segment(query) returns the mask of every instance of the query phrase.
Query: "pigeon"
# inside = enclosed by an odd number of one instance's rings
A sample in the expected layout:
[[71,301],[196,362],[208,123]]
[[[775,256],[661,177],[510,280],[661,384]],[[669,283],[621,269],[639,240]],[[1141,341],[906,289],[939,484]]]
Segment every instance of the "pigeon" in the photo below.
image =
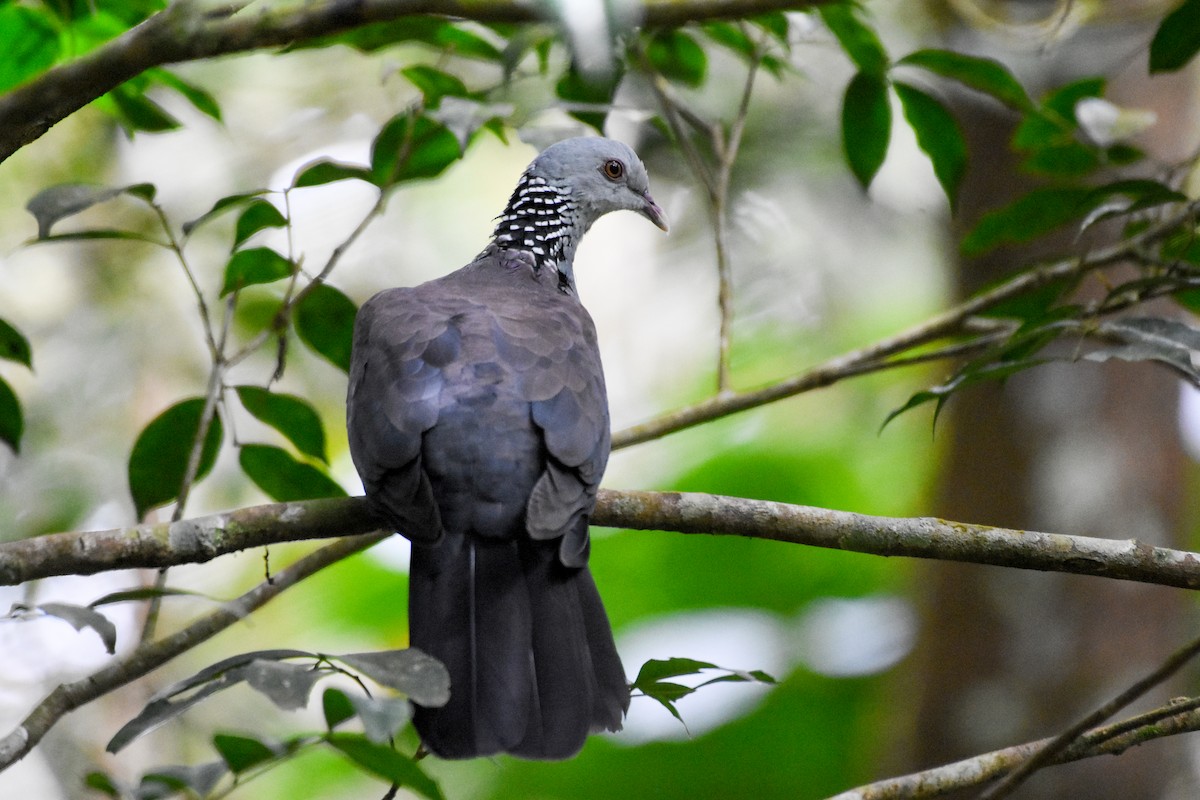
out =
[[591,732],[620,730],[631,694],[603,604],[589,570],[589,520],[610,450],[610,428],[605,385],[595,327],[577,294],[572,261],[581,238],[597,219],[610,211],[633,210],[666,232],[664,213],[651,197],[645,166],[628,146],[605,137],[579,137],[547,147],[522,174],[485,250],[461,269],[416,287],[383,290],[360,307],[354,329],[347,407],[348,444],[370,507],[385,525],[410,540],[409,643],[445,664],[450,677],[450,701],[437,708],[415,704],[413,722],[425,748],[443,759],[464,759],[506,753],[526,759],[559,760],[577,755]]

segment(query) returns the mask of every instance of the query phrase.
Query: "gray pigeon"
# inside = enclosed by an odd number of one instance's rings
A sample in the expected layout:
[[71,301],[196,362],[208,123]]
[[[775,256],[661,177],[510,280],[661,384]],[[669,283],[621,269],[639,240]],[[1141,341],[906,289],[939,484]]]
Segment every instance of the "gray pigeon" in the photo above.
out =
[[577,295],[572,265],[576,247],[593,222],[608,211],[633,209],[666,231],[663,212],[649,195],[646,169],[632,149],[616,141],[588,136],[552,144],[524,171],[483,253],[462,269],[416,287],[384,290],[362,306],[355,325],[347,407],[349,445],[370,505],[386,524],[412,541],[409,599],[410,643],[445,663],[451,679],[451,700],[441,708],[416,707],[413,721],[427,749],[444,758],[468,758],[504,752],[531,759],[566,759],[578,753],[590,732],[621,729],[630,694],[607,617],[589,570],[589,518],[611,446],[607,400],[595,328]]

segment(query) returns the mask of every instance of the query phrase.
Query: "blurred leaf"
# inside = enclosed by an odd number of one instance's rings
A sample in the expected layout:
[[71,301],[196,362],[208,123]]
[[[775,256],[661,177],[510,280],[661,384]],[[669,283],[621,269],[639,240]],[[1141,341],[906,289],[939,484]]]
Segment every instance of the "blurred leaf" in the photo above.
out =
[[444,705],[449,699],[449,675],[444,665],[418,649],[409,647],[409,649],[330,656],[346,664],[384,686],[398,690],[422,706],[437,707]]
[[279,431],[303,454],[327,463],[325,435],[320,417],[308,402],[302,398],[291,394],[274,393],[257,386],[241,385],[236,388],[239,399],[248,412],[257,419]]
[[37,607],[46,614],[65,620],[74,627],[77,631],[81,631],[85,628],[90,628],[98,634],[106,649],[110,655],[115,653],[116,639],[117,633],[116,628],[108,618],[89,607],[72,604],[53,602],[39,604]]
[[11,360],[32,368],[32,356],[29,342],[18,330],[5,320],[0,319],[0,359]]
[[242,669],[246,681],[252,688],[268,697],[276,706],[287,711],[293,711],[306,707],[312,689],[316,682],[325,677],[325,673],[306,665],[295,664],[274,660],[259,659],[251,662]]
[[703,50],[692,37],[677,28],[659,30],[650,36],[645,49],[646,55],[657,71],[668,79],[695,88],[701,86],[706,76],[707,68],[707,58]]
[[378,744],[387,744],[411,717],[411,705],[405,697],[386,697],[376,698],[355,694],[350,696],[349,700],[358,716],[362,720],[365,736],[372,742]]
[[252,200],[240,214],[237,221],[235,230],[234,247],[239,246],[248,238],[258,232],[267,228],[279,228],[287,226],[288,221],[275,205],[260,198]]
[[92,771],[87,774],[84,781],[84,785],[89,788],[102,792],[117,800],[121,800],[121,793],[119,789],[108,774],[98,771]]
[[0,4],[0,53],[5,54],[0,60],[0,92],[4,92],[37,75],[52,66],[59,56],[59,41],[57,32],[52,24],[36,9],[15,3]]
[[1076,178],[1090,174],[1102,165],[1101,155],[1092,147],[1078,141],[1070,141],[1065,143],[1038,148],[1028,155],[1021,165],[1024,170],[1033,174],[1066,178]]
[[353,335],[353,329],[357,308],[353,302],[341,292],[328,284],[321,283],[311,287],[294,308],[293,323],[300,338],[307,346],[339,368],[348,373]]
[[999,209],[986,213],[962,240],[961,249],[964,254],[974,257],[1004,244],[1018,244],[1030,241],[1055,230],[1086,213],[1085,205],[1093,190],[1079,187],[1038,188]]
[[43,239],[49,236],[52,226],[59,221],[79,213],[99,203],[107,201],[124,193],[133,195],[149,202],[153,200],[153,187],[148,184],[139,184],[122,187],[107,187],[87,184],[70,183],[55,185],[41,191],[27,203],[26,208],[36,219],[38,226],[38,238]]
[[[1018,319],[1024,322],[1031,322],[1043,319],[1052,305],[1078,284],[1078,279],[1073,277],[1051,281],[1008,298],[980,312],[980,316],[1003,319]],[[984,294],[1000,282],[1010,280],[1008,275],[978,290],[975,295]]]
[[248,203],[262,196],[263,191],[230,195],[217,200],[209,210],[199,217],[183,224],[182,229],[185,236],[190,235],[194,229],[228,210]]
[[859,71],[847,86],[842,109],[842,137],[845,156],[855,176],[864,190],[868,188],[885,159],[890,140],[892,120],[891,109],[886,80],[876,74]]
[[10,446],[14,453],[19,453],[20,447],[20,441],[24,428],[24,422],[22,410],[18,399],[8,383],[0,377],[0,440]]
[[1164,18],[1160,24],[1151,42],[1149,50],[1149,72],[1154,73],[1180,70],[1200,51],[1200,0],[1185,0],[1182,4]]
[[118,113],[118,118],[129,131],[163,132],[180,128],[181,124],[176,118],[143,93],[132,88],[126,83],[109,92],[107,97],[111,98]]
[[90,602],[87,607],[91,608],[123,602],[139,601],[157,598],[179,596],[199,597],[211,600],[215,599],[200,592],[175,588],[138,587],[134,589],[114,592],[106,594],[99,598]]
[[151,800],[158,797],[167,797],[182,791],[190,791],[195,797],[207,797],[229,770],[225,762],[218,761],[194,766],[172,766],[158,767],[142,776],[137,795],[138,800]]
[[834,34],[844,51],[862,72],[882,75],[888,68],[889,58],[876,32],[858,17],[859,7],[853,2],[838,2],[819,6],[818,10],[827,28]]
[[284,450],[273,446],[257,444],[243,444],[240,449],[239,462],[243,470],[262,491],[277,502],[288,502],[329,497],[343,497],[346,493],[334,480],[316,467],[296,460]]
[[[602,133],[607,115],[611,107],[614,95],[622,77],[619,68],[613,71],[612,75],[606,78],[585,76],[572,64],[555,85],[556,95],[567,103],[567,111],[573,117]],[[595,108],[587,108],[582,106],[592,106]]]
[[1002,63],[993,59],[973,56],[946,50],[934,49],[923,49],[910,54],[901,59],[897,64],[918,67],[953,80],[990,96],[1007,106],[1019,111],[1030,111],[1034,109],[1034,104],[1022,85]]
[[437,108],[442,98],[446,96],[467,97],[471,96],[464,83],[457,76],[426,65],[415,65],[401,69],[401,73],[420,90],[424,98],[425,107],[430,109]]
[[222,678],[207,683],[190,696],[179,700],[157,699],[147,704],[139,714],[119,729],[106,746],[107,751],[115,754],[138,738],[181,714],[208,697],[241,682],[241,677]]
[[404,181],[434,177],[440,174],[452,163],[462,157],[462,151],[457,138],[448,128],[430,117],[422,115],[413,118],[407,113],[400,113],[384,125],[372,145],[371,162],[372,181],[382,188]]
[[276,756],[275,750],[258,740],[253,738],[226,734],[216,734],[213,739],[213,745],[232,772],[239,773],[258,765],[273,760]]
[[410,789],[431,800],[443,800],[443,795],[435,782],[426,775],[415,762],[387,746],[376,744],[357,734],[332,733],[326,737],[329,744],[344,754],[361,767],[392,782],[400,787]]
[[503,59],[503,53],[486,39],[451,22],[431,17],[407,16],[397,20],[366,25],[334,36],[316,38],[296,44],[293,49],[324,47],[338,43],[350,46],[364,52],[370,52],[399,43],[416,41],[430,45],[449,54],[501,63]]
[[[205,403],[204,398],[193,398],[179,402],[160,414],[143,429],[133,447],[128,463],[128,479],[137,517],[141,519],[150,508],[175,500],[182,488],[188,461],[198,430]],[[194,480],[198,482],[212,469],[223,439],[223,428],[219,413],[214,411],[211,422],[205,435]]]
[[331,732],[340,724],[355,716],[355,709],[346,693],[336,688],[327,688],[323,694],[323,711],[327,727]]
[[1075,109],[1080,100],[1090,97],[1102,97],[1106,87],[1106,79],[1098,77],[1089,77],[1072,82],[1050,92],[1042,101],[1045,108],[1072,124],[1076,124]]
[[919,146],[931,159],[935,174],[945,193],[953,210],[956,206],[957,195],[966,168],[967,154],[965,141],[956,121],[941,103],[929,94],[908,84],[896,82],[894,88],[904,110],[905,117],[913,128]]
[[163,242],[151,236],[132,231],[113,229],[93,229],[95,230],[80,231],[61,234],[57,234],[41,237],[38,241],[48,243],[76,241],[105,240],[121,240],[136,241],[163,246]]
[[273,249],[266,247],[256,247],[235,251],[226,265],[221,296],[225,296],[248,285],[264,284],[273,282],[290,276],[293,271],[293,263]]
[[347,179],[357,179],[370,183],[374,183],[371,171],[364,167],[320,159],[299,169],[293,183],[294,187],[299,188],[320,185]]
[[172,72],[162,69],[154,69],[147,72],[157,82],[170,88],[179,93],[183,97],[195,108],[202,113],[218,121],[222,119],[220,108],[214,96],[204,89],[189,82]]
[[1096,329],[1095,336],[1118,344],[1084,354],[1084,359],[1101,362],[1114,358],[1131,362],[1154,361],[1168,366],[1195,385],[1200,385],[1200,372],[1193,363],[1192,354],[1200,349],[1200,330],[1177,320],[1155,317],[1128,317],[1102,323]]
[[712,41],[748,59],[752,59],[756,56],[758,49],[757,45],[745,32],[742,28],[735,24],[726,22],[710,22],[702,25],[701,30]]
[[[241,653],[216,662],[185,679],[179,681],[155,693],[151,699],[156,700],[167,699],[202,685],[258,660],[282,660],[296,658],[310,658],[318,661],[320,655],[311,652],[289,649],[272,649]],[[244,677],[235,673],[238,682]]]
[[749,18],[749,22],[771,34],[782,46],[789,47],[789,25],[787,17],[784,12],[772,12]]

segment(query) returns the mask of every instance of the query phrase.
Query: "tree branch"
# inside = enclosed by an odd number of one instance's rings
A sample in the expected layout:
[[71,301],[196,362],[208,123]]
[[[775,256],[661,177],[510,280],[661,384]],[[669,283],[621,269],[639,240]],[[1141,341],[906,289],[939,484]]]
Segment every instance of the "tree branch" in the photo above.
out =
[[[214,3],[209,0],[179,0],[117,38],[78,59],[56,67],[0,97],[0,162],[88,103],[152,67],[300,43],[374,23],[392,21],[408,16],[429,15],[485,22],[528,23],[545,17],[543,5],[515,0],[476,2],[469,0],[315,0],[303,3]],[[642,21],[647,26],[670,26],[706,20],[738,18],[785,9],[807,9],[825,0],[643,0]]]
[[[783,503],[696,493],[666,493],[601,490],[592,523],[609,527],[742,536],[884,556],[905,556],[1096,576],[1183,588],[1200,587],[1200,554],[1148,545],[1133,539],[1118,540],[1008,529],[927,518],[880,517]],[[378,526],[361,498],[343,498],[259,506],[177,522],[89,533],[61,533],[0,544],[0,585],[12,585],[53,575],[82,574],[133,567],[151,568],[205,562],[219,555],[280,542],[358,535],[376,530]]]

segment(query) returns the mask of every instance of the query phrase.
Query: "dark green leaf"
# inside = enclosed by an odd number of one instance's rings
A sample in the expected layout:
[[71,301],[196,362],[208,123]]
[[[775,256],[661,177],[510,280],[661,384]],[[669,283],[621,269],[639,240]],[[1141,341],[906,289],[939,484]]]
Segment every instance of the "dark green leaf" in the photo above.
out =
[[1193,364],[1192,353],[1200,349],[1200,330],[1178,320],[1155,317],[1127,317],[1099,324],[1094,335],[1098,338],[1117,344],[1087,353],[1083,358],[1100,362],[1115,358],[1131,362],[1156,361],[1171,368],[1194,384],[1200,383],[1200,372]]
[[452,163],[463,156],[458,138],[447,127],[427,116],[412,117],[406,112],[392,118],[381,130],[372,145],[371,164],[372,181],[382,188],[404,181],[434,177],[440,174]]
[[748,59],[754,58],[758,50],[756,43],[737,25],[725,22],[712,22],[701,25],[701,30],[712,41]]
[[276,660],[258,659],[242,668],[245,680],[252,688],[268,697],[273,703],[283,710],[292,711],[306,707],[313,687],[318,680],[325,677],[325,673],[306,665],[294,664]]
[[0,319],[0,359],[11,360],[32,368],[32,357],[30,345],[27,339],[7,321]]
[[573,65],[555,85],[556,95],[567,103],[566,109],[571,116],[603,133],[606,118],[611,108],[614,95],[622,77],[618,69],[610,77],[586,76]]
[[0,378],[0,440],[10,446],[14,452],[19,452],[20,446],[20,441],[24,428],[24,421],[21,406],[15,394],[7,382]]
[[432,17],[406,16],[394,21],[377,23],[356,28],[341,34],[308,40],[297,45],[296,49],[307,47],[325,47],[335,43],[345,44],[365,52],[371,52],[397,43],[417,41],[430,45],[448,54],[480,59],[499,63],[503,62],[503,55],[499,49],[482,37],[450,22]]
[[163,699],[152,700],[138,715],[123,726],[107,744],[106,750],[111,753],[117,753],[133,741],[186,711],[208,697],[241,682],[241,677],[223,678],[208,683],[188,697],[175,701]]
[[314,351],[344,371],[348,373],[353,335],[353,327],[357,309],[353,302],[341,292],[330,285],[322,283],[314,286],[304,295],[294,309],[293,322],[300,339]]
[[154,80],[176,91],[200,112],[218,121],[222,120],[220,108],[214,96],[207,91],[183,79],[177,75],[164,69],[156,69],[149,72]]
[[385,697],[377,698],[355,694],[349,698],[358,717],[362,720],[364,733],[369,740],[377,744],[387,744],[411,717],[411,707],[409,701],[402,697]]
[[117,800],[121,800],[121,792],[110,776],[103,772],[98,771],[94,771],[87,774],[84,783],[86,787],[99,791]]
[[[205,403],[204,398],[193,398],[178,403],[163,412],[146,426],[139,436],[131,452],[128,468],[129,484],[137,515],[140,520],[150,508],[173,501],[181,491],[189,457],[199,429],[200,420]],[[219,414],[214,412],[204,440],[194,480],[199,481],[208,474],[215,462],[223,437],[223,427]]]
[[918,67],[950,79],[989,95],[1009,107],[1019,111],[1033,111],[1034,104],[1021,84],[1003,64],[996,60],[968,55],[952,51],[936,49],[927,49],[914,52],[899,60],[899,64]]
[[1164,18],[1152,39],[1149,50],[1149,72],[1154,73],[1180,70],[1200,51],[1200,0],[1185,0],[1182,4]]
[[248,238],[258,232],[267,228],[275,228],[286,227],[288,221],[275,205],[263,199],[254,199],[240,214],[236,224],[234,246],[239,246]]
[[846,159],[859,183],[864,189],[868,188],[885,159],[890,140],[892,119],[886,81],[880,75],[859,71],[847,86],[842,109],[842,139]]
[[118,113],[118,117],[125,127],[131,131],[160,132],[178,129],[182,125],[176,118],[143,93],[125,84],[108,93],[108,97],[112,100]]
[[293,271],[293,265],[291,261],[269,247],[255,247],[234,252],[226,266],[221,297],[249,285],[270,283],[290,276]]
[[354,762],[367,770],[388,780],[401,787],[410,789],[431,800],[443,800],[443,796],[437,784],[424,773],[416,763],[389,747],[371,742],[363,736],[352,734],[333,733],[326,736],[329,744],[344,754]]
[[360,166],[347,164],[322,159],[313,162],[301,168],[297,173],[293,183],[293,187],[300,188],[321,185],[347,179],[357,179],[373,184],[373,178],[370,170]]
[[1022,169],[1034,174],[1066,178],[1075,178],[1087,175],[1099,168],[1103,163],[1100,154],[1093,148],[1081,142],[1072,140],[1061,144],[1056,144],[1035,149],[1022,163]]
[[166,587],[162,588],[148,587],[141,587],[133,589],[109,593],[89,603],[87,607],[91,608],[123,602],[141,601],[156,598],[180,596],[198,597],[213,600],[210,596],[194,591]]
[[1079,101],[1089,97],[1101,97],[1105,91],[1106,81],[1102,78],[1085,78],[1065,85],[1049,93],[1043,100],[1043,106],[1049,111],[1068,121],[1073,125],[1076,124],[1075,108]]
[[401,69],[401,73],[421,91],[426,108],[437,108],[444,96],[469,97],[470,93],[461,79],[451,74],[426,65],[415,65]]
[[945,193],[952,209],[956,206],[957,193],[966,169],[967,155],[965,140],[954,118],[939,101],[927,93],[908,84],[896,82],[894,87],[903,107],[905,116],[913,129],[919,146],[930,157],[935,174]]
[[415,648],[408,649],[332,656],[379,683],[402,692],[416,702],[424,706],[437,707],[444,705],[449,700],[449,676],[444,664]]
[[[1017,319],[1027,323],[1039,321],[1045,318],[1051,307],[1070,290],[1077,285],[1078,280],[1074,277],[1059,279],[1020,293],[1006,299],[980,312],[980,316],[1004,319]],[[990,284],[978,293],[983,293],[988,291],[996,284]]]
[[15,3],[0,4],[0,53],[5,54],[0,60],[0,93],[5,92],[46,70],[57,60],[60,50],[58,34],[54,27],[44,16],[33,8]]
[[213,739],[214,747],[232,772],[238,773],[272,760],[277,756],[276,751],[262,742],[254,738],[224,734],[216,734]]
[[972,256],[979,255],[1002,245],[1024,243],[1051,232],[1074,220],[1081,218],[1087,211],[1086,203],[1091,195],[1091,189],[1079,187],[1040,188],[1017,199],[1013,203],[984,215],[976,225],[964,238],[961,245],[962,253]]
[[782,12],[773,12],[749,18],[750,22],[766,31],[785,47],[789,47],[789,24],[786,15]]
[[339,689],[327,688],[323,695],[323,711],[327,727],[331,732],[339,725],[355,715],[355,709],[348,696]]
[[677,677],[687,675],[699,674],[708,669],[721,669],[714,664],[687,658],[673,658],[664,660],[652,659],[645,662],[640,669],[637,677],[632,686],[636,689],[641,689],[665,678]]
[[199,217],[183,224],[182,229],[185,236],[190,234],[197,227],[207,222],[226,211],[245,204],[257,198],[261,197],[263,193],[259,192],[244,193],[227,196],[220,199],[213,205],[211,209]]
[[99,636],[109,654],[115,653],[117,631],[114,625],[108,618],[89,607],[57,602],[41,603],[38,608],[46,614],[65,620],[78,631],[88,628],[93,629]]
[[955,393],[966,388],[991,380],[998,381],[1017,373],[1044,363],[1046,359],[1021,358],[1013,360],[994,363],[973,364],[959,372],[947,383],[916,393],[901,407],[890,412],[882,424],[881,429],[902,413],[929,402],[936,402],[933,421],[935,425],[946,401]]
[[[235,655],[214,663],[187,678],[177,682],[155,693],[151,699],[158,700],[170,698],[214,680],[239,669],[257,660],[280,660],[296,658],[308,658],[316,660],[320,658],[318,654],[292,649],[274,649],[270,650],[253,651]],[[239,682],[245,677],[237,672],[235,676]]]
[[97,229],[58,234],[41,237],[38,241],[48,243],[76,241],[105,240],[123,240],[144,242],[164,247],[164,243],[153,237],[132,231],[113,229]]
[[889,58],[876,32],[858,17],[859,7],[850,1],[820,5],[819,12],[825,24],[838,40],[842,48],[859,69],[859,71],[881,75],[888,69]]
[[151,800],[158,797],[169,797],[181,791],[190,791],[194,797],[207,797],[229,770],[224,760],[195,766],[172,766],[158,767],[142,776],[137,795],[138,800]]
[[296,395],[274,393],[257,386],[244,385],[236,387],[239,399],[248,412],[256,418],[280,432],[302,453],[322,461],[327,461],[324,429],[319,416],[308,402]]
[[111,199],[123,193],[131,194],[145,200],[145,184],[123,187],[108,187],[85,184],[59,184],[48,188],[38,193],[27,203],[26,208],[37,219],[39,239],[49,236],[51,228],[56,222],[79,213],[97,204]]
[[285,451],[277,447],[257,444],[246,444],[241,447],[239,462],[243,470],[260,489],[277,502],[288,502],[329,497],[345,496],[345,491],[331,478],[313,465],[297,461]]
[[668,79],[692,87],[698,87],[703,84],[707,69],[707,59],[703,50],[692,37],[680,30],[672,28],[658,31],[650,37],[645,49],[646,55],[657,71]]

